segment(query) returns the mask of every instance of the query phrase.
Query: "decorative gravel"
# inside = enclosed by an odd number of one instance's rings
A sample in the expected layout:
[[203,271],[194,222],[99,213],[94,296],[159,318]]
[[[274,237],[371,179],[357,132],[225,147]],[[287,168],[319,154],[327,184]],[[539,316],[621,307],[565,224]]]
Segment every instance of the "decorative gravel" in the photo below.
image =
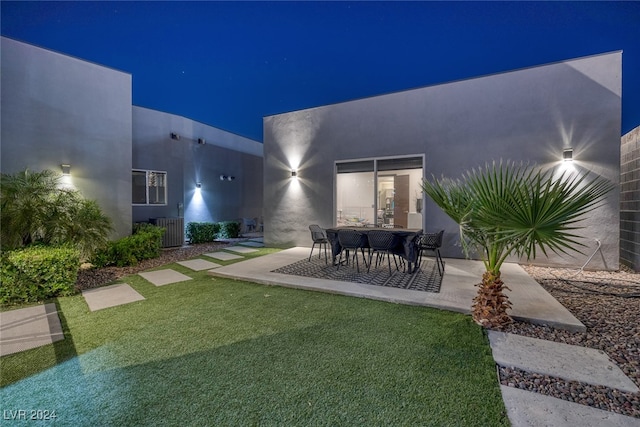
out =
[[[571,332],[550,327],[517,322],[507,326],[503,331],[530,337],[599,349],[605,352],[631,380],[640,386],[640,274],[623,270],[615,272],[595,271],[581,271],[569,269],[523,266],[525,270],[587,327],[587,331],[583,333]],[[602,386],[597,386],[529,372],[507,367],[499,367],[500,382],[504,385],[531,391],[609,411],[640,418],[640,393],[629,393]],[[137,266],[121,268],[114,267],[81,270],[75,287],[79,290],[102,286],[118,278],[169,263],[194,258],[204,253],[213,252],[238,243],[234,241],[192,245],[164,250],[159,258],[143,261]]]
[[[606,272],[523,266],[525,270],[587,327],[587,332],[578,333],[520,322],[507,326],[503,331],[535,338],[598,349],[604,351],[630,379],[640,386],[640,274],[628,271]],[[501,384],[539,393],[609,411],[640,418],[640,393],[630,393],[602,386],[596,386],[528,372],[501,366],[499,370]]]

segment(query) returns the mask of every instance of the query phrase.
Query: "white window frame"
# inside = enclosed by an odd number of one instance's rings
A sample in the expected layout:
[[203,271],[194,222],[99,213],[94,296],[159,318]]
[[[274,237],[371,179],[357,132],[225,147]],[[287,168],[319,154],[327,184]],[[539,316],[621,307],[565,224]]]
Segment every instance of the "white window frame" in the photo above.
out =
[[[132,199],[132,206],[167,206],[168,188],[168,182],[167,177],[168,175],[166,171],[151,170],[139,169],[132,169],[132,175],[136,172],[140,173],[143,172],[145,173],[145,203],[133,203]],[[151,174],[160,174],[164,175],[164,198],[163,196],[164,203],[150,203],[150,187],[149,183]]]

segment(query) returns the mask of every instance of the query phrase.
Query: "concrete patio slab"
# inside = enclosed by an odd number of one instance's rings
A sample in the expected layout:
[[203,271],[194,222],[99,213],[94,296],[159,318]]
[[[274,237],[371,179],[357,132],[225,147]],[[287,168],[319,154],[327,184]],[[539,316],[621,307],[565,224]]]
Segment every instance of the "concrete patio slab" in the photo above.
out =
[[249,253],[256,252],[259,250],[240,246],[230,246],[232,247],[228,247],[224,248],[225,250],[240,253]]
[[205,256],[225,261],[229,260],[240,259],[244,258],[243,256],[239,255],[232,254],[227,252],[214,252],[212,253],[208,253],[204,254]]
[[192,280],[192,278],[176,271],[171,269],[165,269],[148,272],[143,272],[138,274],[156,286],[163,286],[169,284],[190,280]]
[[90,311],[95,311],[107,308],[121,305],[146,299],[129,285],[125,283],[126,284],[118,284],[92,289],[82,291],[82,294],[86,302],[89,307]]
[[[255,258],[210,271],[212,275],[246,280],[264,284],[285,286],[381,300],[399,303],[427,306],[469,314],[473,298],[477,292],[476,284],[480,281],[484,270],[483,262],[458,259],[446,259],[446,269],[439,294],[347,282],[326,280],[276,273],[271,271],[308,257],[310,248],[296,247],[275,253]],[[513,308],[510,313],[514,318],[574,331],[585,331],[586,327],[534,280],[518,264],[503,264],[502,278],[509,288],[508,295],[513,304]]]
[[498,365],[506,367],[513,367],[536,373],[597,385],[602,385],[628,392],[635,393],[640,391],[636,385],[629,379],[615,363],[611,362],[605,352],[595,349],[544,340],[490,330],[488,333],[494,359]]
[[221,265],[213,262],[201,259],[192,259],[194,260],[181,261],[177,262],[177,263],[190,269],[195,271],[199,271],[216,268],[221,267]]
[[606,426],[617,427],[640,427],[640,419],[622,415],[586,406],[544,395],[506,386],[500,386],[502,395],[507,411],[508,417],[513,427],[572,427],[576,426],[585,427],[602,427]]
[[3,356],[46,345],[64,339],[62,328],[55,304],[47,304],[2,312],[0,312],[0,356]]

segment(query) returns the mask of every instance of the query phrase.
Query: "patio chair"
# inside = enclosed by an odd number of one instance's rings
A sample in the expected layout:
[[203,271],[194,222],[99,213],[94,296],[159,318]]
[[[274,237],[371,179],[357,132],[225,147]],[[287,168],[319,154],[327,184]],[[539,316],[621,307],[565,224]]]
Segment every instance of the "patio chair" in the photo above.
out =
[[[368,232],[367,236],[370,250],[369,255],[369,263],[367,271],[369,273],[372,262],[373,255],[376,254],[376,267],[378,267],[381,257],[384,258],[385,253],[388,261],[389,272],[390,276],[392,273],[390,261],[391,249],[397,244],[397,237],[392,233],[385,231],[374,231],[376,230]],[[396,266],[396,270],[398,270],[398,264],[394,255],[394,261]]]
[[313,242],[312,248],[309,257],[308,261],[310,262],[312,254],[316,244],[320,245],[319,246],[318,258],[320,258],[322,248],[324,244],[325,263],[328,263],[327,249],[329,242],[327,236],[326,231],[317,225],[312,223],[309,228]]
[[359,273],[358,250],[360,249],[362,253],[365,266],[367,265],[366,259],[364,253],[364,249],[368,243],[366,234],[364,234],[356,230],[346,229],[342,229],[338,231],[338,238],[341,248],[339,259],[337,265],[337,269],[339,270],[342,260],[342,254],[346,252],[347,260],[347,265],[349,261],[349,251],[353,249],[353,258],[355,259],[357,272]]
[[436,233],[424,233],[417,239],[418,258],[416,267],[420,267],[423,251],[430,251],[434,253],[439,274],[442,276],[444,272],[445,266],[439,251],[442,244],[444,229]]

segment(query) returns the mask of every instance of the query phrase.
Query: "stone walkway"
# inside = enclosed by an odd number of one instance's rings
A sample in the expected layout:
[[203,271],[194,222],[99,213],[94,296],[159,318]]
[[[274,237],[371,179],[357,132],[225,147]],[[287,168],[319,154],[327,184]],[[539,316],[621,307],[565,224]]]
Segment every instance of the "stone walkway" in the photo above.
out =
[[[609,358],[604,352],[594,349],[494,331],[487,331],[496,365],[521,369],[529,372],[557,377],[569,381],[577,381],[598,386],[605,386],[625,392],[638,393],[640,389]],[[584,427],[615,426],[640,426],[640,419],[614,413],[525,390],[501,385],[501,391],[512,426],[578,426]]]
[[[0,313],[0,357],[49,344],[65,339],[55,304],[46,304],[37,306],[3,312]],[[121,283],[93,289],[83,290],[82,294],[90,311],[96,311],[139,301],[146,299],[128,284]],[[244,259],[243,253],[251,253],[264,246],[261,238],[255,238],[224,249],[232,252],[222,251],[204,255],[222,260]],[[162,286],[192,280],[191,277],[171,269],[164,269],[140,273],[138,274],[156,286]],[[222,265],[200,258],[183,261],[177,263],[194,271],[211,270]]]
[[57,314],[56,305],[52,303],[15,310],[0,312],[0,356],[3,356],[23,351],[59,341],[64,339],[61,323]]

